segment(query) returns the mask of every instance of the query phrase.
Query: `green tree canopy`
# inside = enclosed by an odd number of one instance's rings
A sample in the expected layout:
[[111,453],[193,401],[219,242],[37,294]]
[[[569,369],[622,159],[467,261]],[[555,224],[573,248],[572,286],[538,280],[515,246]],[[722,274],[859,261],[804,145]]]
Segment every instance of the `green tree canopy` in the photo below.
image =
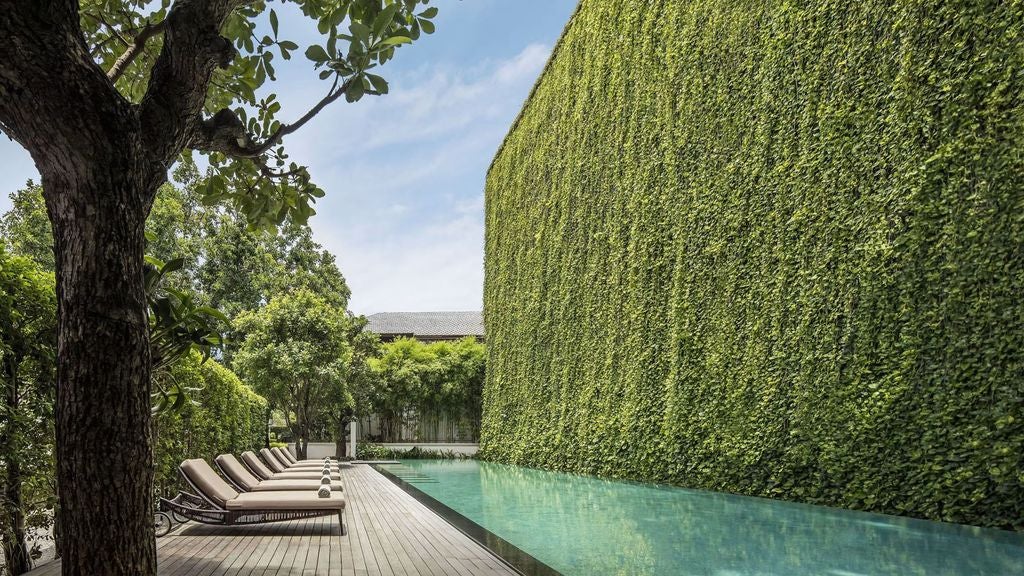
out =
[[298,440],[298,452],[304,457],[312,428],[322,419],[333,398],[348,395],[344,388],[346,372],[352,357],[352,349],[348,341],[348,326],[350,321],[345,311],[330,305],[325,299],[307,289],[301,289],[275,297],[260,310],[243,312],[235,320],[237,328],[244,335],[234,359],[234,366],[247,382],[271,402],[272,406],[283,411],[288,425]]
[[379,355],[368,359],[367,363],[370,373],[366,390],[360,397],[367,405],[360,407],[360,414],[377,413],[381,419],[382,434],[386,437],[394,437],[407,418],[428,412],[442,412],[455,417],[465,418],[478,430],[482,407],[482,392],[485,376],[485,346],[470,336],[457,341],[426,343],[411,338],[401,338],[383,345]]
[[0,494],[0,533],[8,571],[18,575],[30,567],[29,560],[37,551],[28,549],[26,534],[31,529],[44,529],[51,524],[56,495],[53,473],[54,428],[53,405],[55,392],[56,304],[53,275],[27,257],[11,255],[0,244],[0,476],[3,490]]
[[8,194],[13,206],[0,217],[0,236],[12,254],[25,256],[42,266],[44,270],[53,271],[55,267],[53,247],[53,239],[44,201],[41,186],[29,180],[25,187]]

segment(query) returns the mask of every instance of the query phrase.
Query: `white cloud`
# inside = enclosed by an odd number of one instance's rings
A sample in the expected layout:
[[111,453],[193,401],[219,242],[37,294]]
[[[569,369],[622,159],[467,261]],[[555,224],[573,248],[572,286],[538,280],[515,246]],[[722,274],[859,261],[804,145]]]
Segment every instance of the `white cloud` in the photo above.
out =
[[456,71],[439,64],[394,77],[391,95],[325,111],[315,128],[288,143],[294,157],[308,161],[312,174],[327,192],[311,224],[317,239],[335,254],[353,292],[351,308],[359,313],[395,310],[479,309],[482,305],[483,263],[483,188],[487,166],[551,52],[547,46],[529,45],[513,58]]
[[343,271],[353,292],[351,307],[355,312],[368,314],[379,311],[476,310],[482,307],[483,262],[483,223],[477,212],[469,212],[446,223],[422,228],[409,235],[386,238],[351,238],[347,235],[337,241],[335,248]]
[[349,154],[375,151],[401,144],[416,143],[458,134],[478,123],[507,118],[511,110],[513,118],[530,87],[547,60],[551,48],[532,43],[512,59],[466,69],[453,69],[438,65],[422,68],[394,77],[388,76],[386,67],[383,74],[391,80],[391,93],[383,97],[367,97],[355,105],[339,105],[321,112],[313,126],[307,127],[288,143],[296,157],[344,160]]

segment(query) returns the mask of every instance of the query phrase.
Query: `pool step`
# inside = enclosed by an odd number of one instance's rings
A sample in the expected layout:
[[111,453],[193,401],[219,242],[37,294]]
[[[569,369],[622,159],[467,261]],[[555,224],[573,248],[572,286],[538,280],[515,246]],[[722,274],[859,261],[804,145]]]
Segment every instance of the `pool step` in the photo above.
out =
[[406,466],[399,465],[384,467],[387,471],[402,480],[411,484],[432,483],[439,483],[436,479],[421,473],[416,470]]

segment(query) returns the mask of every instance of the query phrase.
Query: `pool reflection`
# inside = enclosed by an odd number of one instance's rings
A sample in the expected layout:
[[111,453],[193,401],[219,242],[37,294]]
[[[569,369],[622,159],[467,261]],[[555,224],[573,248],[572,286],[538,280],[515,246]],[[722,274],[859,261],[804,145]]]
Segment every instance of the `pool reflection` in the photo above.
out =
[[1024,575],[1024,538],[1021,534],[702,491],[616,481],[483,462],[410,460],[401,464],[436,481],[412,482],[419,489],[564,574],[677,575],[728,576],[807,575],[860,576],[893,575],[909,576]]

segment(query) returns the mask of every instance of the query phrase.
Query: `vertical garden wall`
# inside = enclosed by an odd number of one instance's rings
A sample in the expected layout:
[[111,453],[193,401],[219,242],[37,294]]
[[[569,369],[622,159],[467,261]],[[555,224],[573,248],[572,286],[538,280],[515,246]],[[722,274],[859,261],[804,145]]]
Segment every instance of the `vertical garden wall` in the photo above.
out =
[[1024,6],[1021,2],[877,1],[851,2],[583,0],[491,168],[487,181],[485,309],[489,352],[482,443],[484,457],[508,462],[992,526],[1024,528],[1024,72]]

